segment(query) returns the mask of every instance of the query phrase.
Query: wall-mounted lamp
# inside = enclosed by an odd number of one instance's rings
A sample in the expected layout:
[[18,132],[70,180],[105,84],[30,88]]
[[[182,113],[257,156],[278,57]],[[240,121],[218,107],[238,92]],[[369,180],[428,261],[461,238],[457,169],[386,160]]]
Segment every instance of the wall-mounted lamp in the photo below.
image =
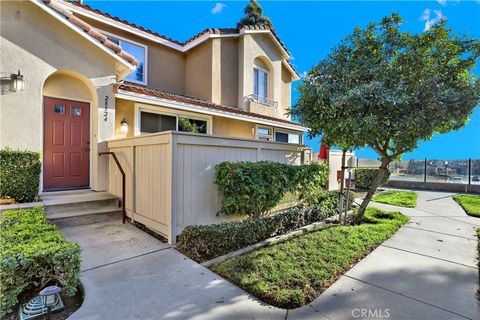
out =
[[126,135],[128,132],[128,124],[125,118],[123,118],[120,123],[120,133]]
[[17,74],[11,74],[11,79],[13,83],[13,90],[16,91],[23,91],[25,87],[24,83],[23,74],[22,76],[19,69]]

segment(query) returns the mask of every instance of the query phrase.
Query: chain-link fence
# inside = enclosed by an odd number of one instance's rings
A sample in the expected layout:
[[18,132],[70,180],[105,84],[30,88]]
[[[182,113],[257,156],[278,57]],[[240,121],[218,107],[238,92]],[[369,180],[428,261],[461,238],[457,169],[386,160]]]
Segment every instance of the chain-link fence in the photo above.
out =
[[[422,182],[441,183],[464,184],[480,184],[480,159],[447,160],[435,159],[425,159],[421,160],[408,160],[392,162],[389,166],[391,174],[390,181],[405,181]],[[373,159],[357,158],[357,167],[380,167],[380,161]]]

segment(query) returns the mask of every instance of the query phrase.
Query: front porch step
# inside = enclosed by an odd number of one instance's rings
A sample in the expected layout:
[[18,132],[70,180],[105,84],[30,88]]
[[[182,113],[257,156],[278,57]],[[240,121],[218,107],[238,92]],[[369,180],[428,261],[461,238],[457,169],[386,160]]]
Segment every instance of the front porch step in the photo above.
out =
[[43,193],[42,196],[43,206],[44,204],[47,219],[59,227],[59,228],[84,225],[121,219],[121,211],[119,199],[112,195],[106,192],[96,192],[88,190],[74,190],[72,191],[64,191]]

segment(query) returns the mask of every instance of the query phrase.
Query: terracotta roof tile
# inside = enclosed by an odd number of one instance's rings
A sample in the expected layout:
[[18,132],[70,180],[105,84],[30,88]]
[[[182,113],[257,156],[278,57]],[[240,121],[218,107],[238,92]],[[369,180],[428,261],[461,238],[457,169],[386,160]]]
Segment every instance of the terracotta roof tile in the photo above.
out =
[[246,111],[233,107],[213,103],[206,100],[194,97],[176,94],[140,85],[128,82],[119,82],[114,87],[114,92],[118,93],[119,90],[122,90],[150,96],[192,104],[217,110],[229,112],[253,117],[261,119],[279,122],[298,126],[306,128],[305,126],[299,123],[287,120],[254,113]]
[[54,0],[43,0],[43,3],[60,14],[68,21],[73,25],[81,29],[85,32],[91,37],[109,49],[114,51],[117,55],[124,59],[134,66],[138,65],[139,61],[133,56],[126,52],[121,49],[121,47],[110,41],[108,38],[97,31],[89,24],[73,14],[73,13],[64,7]]

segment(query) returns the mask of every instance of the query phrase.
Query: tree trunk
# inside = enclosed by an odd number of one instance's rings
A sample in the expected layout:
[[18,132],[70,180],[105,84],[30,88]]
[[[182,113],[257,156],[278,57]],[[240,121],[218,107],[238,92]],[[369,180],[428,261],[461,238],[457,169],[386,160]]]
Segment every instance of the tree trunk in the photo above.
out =
[[345,178],[345,172],[346,154],[346,150],[344,150],[342,151],[341,168],[341,172],[342,170],[341,177],[340,192],[343,192],[344,188]]
[[377,174],[375,177],[369,190],[361,205],[357,214],[354,219],[353,223],[356,224],[361,224],[366,209],[368,205],[380,184],[384,176],[384,175],[388,168],[388,165],[391,161],[391,159],[383,157],[381,161],[381,165]]
[[341,167],[341,180],[340,184],[339,203],[339,220],[341,223],[342,219],[342,213],[344,209],[343,207],[344,201],[343,203],[343,198],[342,194],[344,190],[345,174],[346,151],[347,150],[342,150]]

